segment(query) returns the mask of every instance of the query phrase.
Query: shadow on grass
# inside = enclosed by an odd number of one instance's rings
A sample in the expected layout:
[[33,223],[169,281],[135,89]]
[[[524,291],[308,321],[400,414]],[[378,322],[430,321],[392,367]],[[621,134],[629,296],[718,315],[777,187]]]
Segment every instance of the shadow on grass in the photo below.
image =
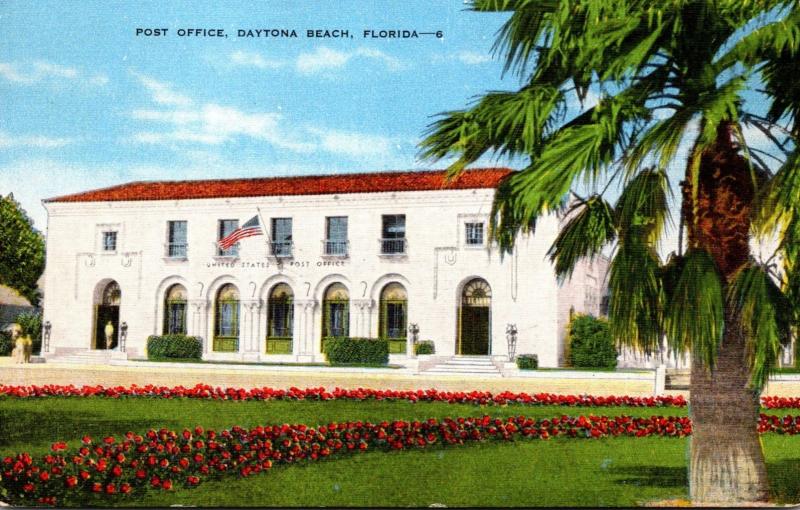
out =
[[635,467],[612,467],[608,469],[610,474],[622,477],[614,481],[616,484],[623,485],[646,486],[663,488],[664,487],[675,487],[688,488],[688,476],[687,469],[683,467],[651,466],[637,466]]
[[768,477],[770,486],[771,500],[782,503],[796,503],[800,502],[800,458],[793,458],[767,463]]
[[[21,443],[36,444],[50,444],[56,441],[73,439],[89,435],[95,438],[132,431],[143,432],[152,426],[152,419],[132,419],[128,417],[112,418],[105,414],[96,413],[57,411],[51,409],[39,411],[27,409],[23,412],[16,413],[5,409],[0,409],[0,447]],[[178,425],[177,421],[166,421],[163,425],[169,428]]]

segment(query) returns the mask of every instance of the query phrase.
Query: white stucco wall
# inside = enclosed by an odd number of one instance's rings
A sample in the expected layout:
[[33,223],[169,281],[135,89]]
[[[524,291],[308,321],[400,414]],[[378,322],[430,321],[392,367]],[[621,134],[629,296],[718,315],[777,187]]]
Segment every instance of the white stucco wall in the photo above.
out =
[[[501,259],[497,250],[465,247],[464,223],[469,220],[488,221],[494,189],[482,189],[218,199],[114,202],[46,203],[48,219],[44,320],[52,322],[51,350],[88,349],[92,346],[96,292],[104,283],[115,279],[121,288],[120,322],[129,324],[127,351],[130,356],[143,355],[147,335],[162,333],[164,291],[173,283],[182,283],[189,293],[188,334],[204,338],[206,358],[247,359],[320,359],[321,302],[324,290],[330,282],[342,282],[350,291],[350,336],[378,336],[379,293],[385,283],[398,280],[408,291],[408,322],[420,325],[420,339],[434,340],[438,356],[456,353],[458,307],[462,285],[474,277],[484,278],[491,287],[491,354],[507,355],[506,323],[516,323],[520,334],[516,353],[537,353],[542,366],[558,365],[558,286],[545,253],[556,235],[557,221],[553,216],[539,220],[535,237],[522,237],[514,255]],[[268,255],[265,235],[241,240],[238,260],[228,261],[215,258],[218,219],[238,219],[240,225],[257,213],[257,206],[267,224],[273,216],[293,218],[294,259],[280,267]],[[287,282],[295,293],[293,356],[265,354],[266,300],[270,289],[278,282]],[[217,289],[230,282],[240,290],[241,306],[239,353],[213,353],[210,346],[213,335],[213,301]],[[406,214],[407,257],[383,257],[378,254],[382,214]],[[326,216],[348,216],[349,258],[342,260],[322,258]],[[165,258],[168,220],[188,220],[188,259],[182,262]],[[118,230],[117,252],[103,254],[100,235],[104,229]]]

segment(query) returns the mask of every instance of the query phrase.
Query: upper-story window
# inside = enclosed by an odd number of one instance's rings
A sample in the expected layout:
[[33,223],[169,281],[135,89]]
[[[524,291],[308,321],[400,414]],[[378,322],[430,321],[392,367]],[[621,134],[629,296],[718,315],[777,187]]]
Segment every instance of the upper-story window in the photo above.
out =
[[187,240],[188,225],[187,221],[167,221],[167,256],[171,258],[186,258],[188,245]]
[[484,242],[484,222],[467,222],[465,225],[465,244],[468,246],[483,246]]
[[[223,219],[218,221],[218,241],[222,240],[238,228],[239,221],[236,219]],[[229,256],[233,257],[238,256],[239,243],[237,243],[227,248],[217,247],[217,256]]]
[[346,216],[326,217],[326,238],[324,242],[323,254],[327,255],[336,256],[346,256],[348,253],[348,219]]
[[104,231],[102,234],[102,248],[104,252],[117,252],[117,231]]
[[292,257],[292,218],[271,218],[271,252],[273,256],[280,257]]
[[382,229],[381,250],[382,254],[396,255],[406,253],[406,220],[405,215],[382,215]]

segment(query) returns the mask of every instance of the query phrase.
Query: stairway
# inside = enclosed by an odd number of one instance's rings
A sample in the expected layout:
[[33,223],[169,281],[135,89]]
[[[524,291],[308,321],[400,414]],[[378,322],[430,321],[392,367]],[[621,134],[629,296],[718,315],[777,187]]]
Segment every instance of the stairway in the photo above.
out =
[[454,356],[444,362],[422,372],[423,375],[469,375],[485,377],[502,377],[500,370],[492,363],[490,356]]
[[690,371],[687,369],[667,369],[665,376],[665,389],[672,390],[688,390],[690,387]]
[[109,364],[109,362],[117,351],[103,350],[86,350],[82,351],[73,351],[68,353],[58,354],[48,357],[47,363],[59,363],[82,364],[86,365]]

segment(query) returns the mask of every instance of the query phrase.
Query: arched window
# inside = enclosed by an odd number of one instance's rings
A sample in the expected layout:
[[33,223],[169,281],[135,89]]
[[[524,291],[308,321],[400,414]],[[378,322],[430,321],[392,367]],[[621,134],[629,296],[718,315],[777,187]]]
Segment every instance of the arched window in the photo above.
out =
[[407,293],[405,288],[400,283],[394,282],[388,284],[382,289],[380,297],[379,334],[381,338],[385,338],[389,340],[389,353],[406,353],[407,307]]
[[179,284],[173,284],[167,291],[165,295],[164,308],[164,313],[163,334],[186,334],[187,293],[185,287]]
[[281,283],[273,287],[268,299],[268,308],[266,350],[268,354],[291,354],[293,350],[293,293],[291,288],[287,284]]
[[119,306],[121,301],[121,291],[119,286],[116,281],[112,281],[105,286],[102,295],[102,305],[107,306]]
[[323,339],[329,337],[345,337],[349,335],[349,293],[346,287],[340,283],[333,283],[325,291],[323,302],[322,333]]
[[234,352],[238,351],[239,329],[239,293],[237,288],[231,284],[226,284],[217,291],[215,303],[215,321],[213,351]]
[[491,288],[485,280],[477,278],[466,283],[462,291],[459,313],[459,338],[457,354],[465,355],[487,355],[491,353]]

